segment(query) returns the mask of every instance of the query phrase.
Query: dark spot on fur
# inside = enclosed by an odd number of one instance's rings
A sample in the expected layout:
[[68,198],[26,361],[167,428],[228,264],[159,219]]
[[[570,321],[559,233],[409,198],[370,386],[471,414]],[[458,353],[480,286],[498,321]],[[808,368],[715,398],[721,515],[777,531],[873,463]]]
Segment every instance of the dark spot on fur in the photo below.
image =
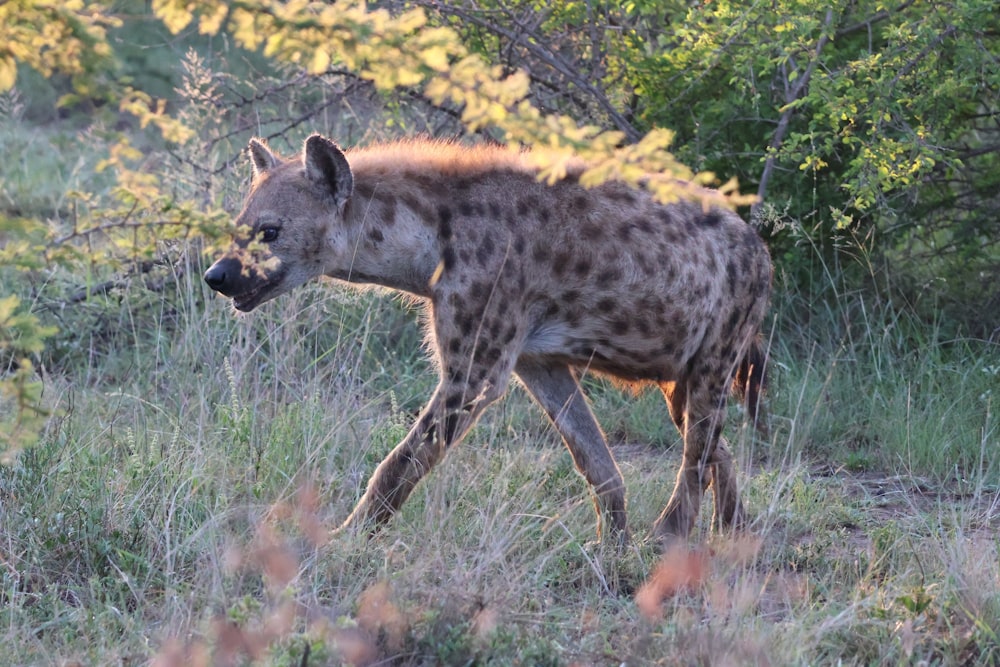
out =
[[589,260],[584,259],[580,259],[574,264],[573,271],[577,276],[582,277],[586,275],[590,272],[591,268],[591,264]]
[[461,339],[455,338],[450,341],[448,347],[449,351],[453,354],[457,354],[461,351],[462,345]]
[[653,229],[651,223],[646,218],[641,218],[635,223],[635,227],[640,231],[646,234],[652,233]]
[[489,286],[487,283],[480,281],[476,281],[469,287],[469,295],[475,303],[480,303],[488,298],[489,294]]
[[482,352],[481,359],[487,364],[491,366],[497,363],[501,357],[502,351],[500,347],[490,346]]
[[570,260],[570,254],[568,251],[562,250],[556,253],[552,261],[553,273],[556,277],[562,277],[565,273],[568,264]]
[[541,263],[547,262],[551,256],[551,252],[548,246],[542,243],[536,243],[533,248],[532,256],[535,261]]
[[527,216],[530,210],[538,207],[538,198],[532,197],[528,199],[520,199],[517,204],[517,215],[523,218]]
[[574,289],[570,289],[562,293],[561,297],[561,301],[567,304],[571,305],[576,303],[580,298],[580,292]]
[[617,307],[617,303],[615,299],[608,297],[606,297],[599,300],[596,305],[598,310],[602,312],[606,313],[614,311]]
[[651,276],[655,274],[655,264],[644,254],[640,253],[635,256],[635,261],[641,272],[647,276]]
[[384,226],[391,226],[395,224],[396,220],[397,203],[394,197],[389,196],[382,200],[381,215]]
[[625,189],[618,188],[616,189],[612,189],[608,191],[606,196],[613,201],[629,204],[634,203],[635,199],[635,196],[633,192]]
[[489,321],[487,328],[491,338],[495,340],[499,338],[500,333],[502,326],[502,321],[498,318],[494,318]]
[[427,431],[434,429],[434,417],[432,413],[425,413],[420,419],[418,423],[418,428],[422,430]]
[[493,254],[494,250],[494,243],[490,234],[486,233],[483,237],[483,239],[476,252],[476,254],[480,264],[486,264],[489,259]]
[[627,334],[630,329],[630,324],[628,320],[622,317],[612,320],[612,329],[615,334],[621,336]]
[[700,223],[705,227],[717,227],[721,224],[722,220],[720,213],[717,210],[713,210],[703,216]]
[[596,279],[598,287],[605,288],[609,287],[611,283],[619,281],[622,277],[621,270],[616,267],[614,268],[610,268],[604,269],[598,273]]
[[735,310],[734,310],[726,321],[722,330],[723,336],[726,340],[730,340],[736,332],[736,327],[738,326],[740,318],[740,312]]
[[450,208],[446,206],[441,206],[438,211],[439,221],[439,238],[446,241],[452,238],[452,231],[451,222],[453,213]]
[[374,242],[377,243],[384,241],[384,237],[383,233],[380,229],[376,227],[369,230],[367,234],[368,238]]
[[546,207],[542,207],[538,212],[539,219],[543,224],[547,224],[550,220],[551,214],[550,210]]
[[604,229],[601,225],[594,223],[590,223],[583,226],[581,230],[581,234],[582,238],[588,241],[596,241],[603,237],[604,233]]
[[454,248],[449,245],[442,250],[442,260],[446,271],[453,269],[456,263],[456,254]]
[[492,219],[497,220],[501,219],[502,215],[502,211],[500,205],[493,201],[488,204],[489,213]]
[[457,434],[459,415],[453,414],[445,415],[444,422],[444,445],[449,446],[453,443]]
[[513,242],[513,247],[515,251],[518,255],[522,255],[525,250],[525,241],[522,236],[518,235]]
[[440,219],[434,215],[434,211],[422,200],[411,194],[406,194],[399,197],[404,206],[412,211],[426,224],[433,227]]

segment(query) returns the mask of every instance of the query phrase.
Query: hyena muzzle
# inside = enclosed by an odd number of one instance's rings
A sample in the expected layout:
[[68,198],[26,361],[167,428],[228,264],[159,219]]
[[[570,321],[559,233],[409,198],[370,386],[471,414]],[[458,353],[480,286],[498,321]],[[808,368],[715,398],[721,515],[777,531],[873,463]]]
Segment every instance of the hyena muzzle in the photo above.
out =
[[248,145],[254,174],[245,206],[235,222],[239,233],[231,248],[205,272],[208,286],[233,300],[236,309],[247,312],[309,280],[325,275],[346,282],[376,284],[413,295],[427,303],[430,341],[438,363],[440,383],[407,435],[376,469],[363,496],[342,527],[373,526],[386,520],[452,445],[460,441],[485,408],[503,395],[513,375],[518,379],[556,426],[594,496],[600,533],[602,520],[622,539],[627,534],[624,481],[578,382],[585,372],[601,373],[633,385],[656,384],[664,395],[671,418],[683,436],[683,459],[670,500],[653,527],[660,541],[689,535],[706,488],[713,487],[716,527],[738,526],[744,519],[732,457],[721,433],[729,390],[743,396],[754,420],[765,369],[758,334],[768,303],[772,271],[768,251],[755,231],[733,212],[693,202],[658,204],[647,193],[613,181],[587,190],[579,185],[580,165],[556,184],[541,183],[526,154],[495,147],[469,148],[446,142],[405,141],[345,153],[331,140],[313,134],[295,159],[282,159],[256,138]]

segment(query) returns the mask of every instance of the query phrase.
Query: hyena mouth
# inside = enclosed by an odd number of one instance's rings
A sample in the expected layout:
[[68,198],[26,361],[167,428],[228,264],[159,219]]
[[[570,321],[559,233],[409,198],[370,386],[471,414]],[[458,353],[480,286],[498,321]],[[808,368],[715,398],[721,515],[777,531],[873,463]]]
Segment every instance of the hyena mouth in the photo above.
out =
[[287,272],[283,267],[270,275],[265,277],[254,287],[231,297],[234,307],[240,312],[248,312],[288,290],[283,289]]
[[251,290],[232,297],[232,303],[237,310],[243,312],[250,312],[265,300],[262,295],[266,296],[266,294],[269,290],[270,284],[266,284]]

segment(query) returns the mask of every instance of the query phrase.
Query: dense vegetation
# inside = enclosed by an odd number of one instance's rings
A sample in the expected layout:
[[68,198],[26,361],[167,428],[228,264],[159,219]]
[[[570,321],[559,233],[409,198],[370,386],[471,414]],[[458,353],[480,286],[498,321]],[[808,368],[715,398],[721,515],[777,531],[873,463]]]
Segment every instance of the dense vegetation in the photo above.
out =
[[[1000,387],[1000,20],[991,1],[854,3],[839,9],[813,2],[491,2],[277,3],[266,0],[55,3],[13,0],[0,8],[0,447],[6,460],[0,472],[0,661],[5,663],[308,664],[468,664],[893,663],[986,664],[1000,662],[1000,561],[996,541],[1000,429],[995,400]],[[353,145],[409,134],[529,144],[553,179],[572,153],[591,159],[594,179],[663,174],[649,183],[660,196],[682,195],[672,177],[715,183],[769,241],[778,270],[768,337],[771,353],[770,438],[730,427],[755,521],[751,535],[734,541],[699,532],[706,545],[658,558],[642,532],[663,506],[677,460],[677,438],[657,396],[626,396],[596,380],[588,388],[626,474],[636,543],[622,556],[593,543],[589,501],[556,437],[519,390],[493,411],[420,489],[390,529],[369,540],[328,540],[322,528],[347,514],[373,466],[399,438],[434,384],[411,309],[381,295],[315,285],[239,320],[203,286],[199,276],[237,209],[247,170],[239,153],[253,134],[290,154],[311,130]]]

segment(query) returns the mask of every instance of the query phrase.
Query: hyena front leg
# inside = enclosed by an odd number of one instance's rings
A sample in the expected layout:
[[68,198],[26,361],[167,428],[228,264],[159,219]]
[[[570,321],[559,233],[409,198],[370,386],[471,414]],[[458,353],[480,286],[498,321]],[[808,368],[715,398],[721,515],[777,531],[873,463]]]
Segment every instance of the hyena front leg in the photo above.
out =
[[624,481],[602,432],[587,403],[577,380],[566,365],[546,365],[533,361],[520,360],[516,365],[515,372],[527,390],[542,407],[563,438],[577,468],[591,486],[598,518],[598,538],[601,538],[603,520],[609,523],[612,536],[622,542],[628,540]]
[[487,406],[500,395],[494,391],[481,391],[464,384],[460,385],[442,380],[423,412],[407,435],[378,466],[370,479],[365,493],[351,514],[341,526],[341,530],[364,526],[374,527],[387,521],[406,499],[423,476],[442,458],[449,447],[462,439]]

